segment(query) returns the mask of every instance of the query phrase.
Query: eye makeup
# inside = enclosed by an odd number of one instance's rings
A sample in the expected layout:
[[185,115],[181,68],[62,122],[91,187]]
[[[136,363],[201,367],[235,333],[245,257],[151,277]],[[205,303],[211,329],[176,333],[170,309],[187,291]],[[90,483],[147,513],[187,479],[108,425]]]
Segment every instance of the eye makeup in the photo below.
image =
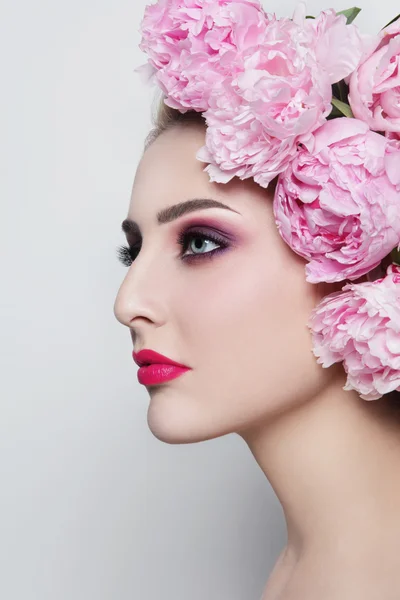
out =
[[[210,260],[230,247],[229,241],[214,231],[205,226],[186,225],[178,234],[176,242],[181,247],[180,260],[190,263],[199,262],[209,259]],[[130,267],[139,253],[142,244],[136,244],[132,246],[121,246],[117,248],[118,259],[126,266]],[[194,252],[187,254],[185,253],[193,240],[200,240],[203,242],[212,242],[220,247],[213,250],[198,253]]]

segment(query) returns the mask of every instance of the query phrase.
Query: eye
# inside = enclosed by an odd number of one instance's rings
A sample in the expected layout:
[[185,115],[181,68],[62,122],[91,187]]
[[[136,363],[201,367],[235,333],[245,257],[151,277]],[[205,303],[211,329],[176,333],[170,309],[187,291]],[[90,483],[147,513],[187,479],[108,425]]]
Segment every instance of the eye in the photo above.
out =
[[[204,232],[198,231],[184,231],[179,234],[177,242],[182,248],[181,259],[185,261],[192,261],[210,259],[227,248],[229,244],[222,238],[214,233]],[[208,250],[210,243],[220,247],[213,250]],[[188,249],[192,250],[189,254],[185,253]]]
[[139,249],[136,250],[136,247],[130,247],[122,245],[117,248],[117,256],[119,261],[124,265],[128,267],[131,266],[131,265],[138,253]]
[[[189,262],[200,261],[211,258],[228,248],[228,242],[215,233],[196,231],[183,231],[178,235],[177,242],[181,247],[182,251],[180,255],[181,260]],[[140,251],[140,245],[128,247],[123,245],[117,248],[118,259],[126,266],[130,267]],[[208,250],[210,242],[219,246],[219,248]],[[190,245],[191,253],[185,254]],[[193,240],[196,243],[192,244]]]

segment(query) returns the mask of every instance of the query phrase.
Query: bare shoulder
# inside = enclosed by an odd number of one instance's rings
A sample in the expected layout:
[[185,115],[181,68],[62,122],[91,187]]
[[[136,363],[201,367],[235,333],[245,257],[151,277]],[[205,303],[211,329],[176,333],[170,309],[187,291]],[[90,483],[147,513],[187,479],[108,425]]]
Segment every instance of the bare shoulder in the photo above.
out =
[[285,547],[280,554],[268,578],[267,583],[260,600],[281,600],[281,596],[292,574],[295,564],[293,557],[291,557],[286,546]]
[[326,600],[400,600],[400,559],[396,554],[392,561],[380,561],[376,560],[362,561],[351,560],[345,564],[330,560],[319,553],[310,556],[298,558],[286,546],[280,554],[268,579],[261,600]]
[[297,600],[305,598],[309,600],[356,600],[398,600],[400,587],[400,573],[384,572],[376,564],[375,568],[359,570],[346,569],[342,570],[331,568],[327,564],[325,569],[321,569],[316,565],[312,568],[307,569],[298,564],[286,581],[276,597],[266,598],[261,600]]

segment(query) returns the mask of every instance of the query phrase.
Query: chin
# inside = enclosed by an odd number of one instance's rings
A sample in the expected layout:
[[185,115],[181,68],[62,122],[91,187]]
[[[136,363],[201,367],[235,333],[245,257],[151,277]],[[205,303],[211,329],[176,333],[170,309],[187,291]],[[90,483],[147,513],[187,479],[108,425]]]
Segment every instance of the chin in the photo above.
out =
[[170,399],[169,403],[158,401],[161,399],[152,399],[149,406],[147,414],[147,424],[152,434],[160,441],[170,444],[185,444],[196,443],[220,437],[234,432],[221,427],[217,429],[214,423],[206,423],[204,419],[204,414],[202,415],[197,411],[188,410],[188,402],[185,407],[173,405],[174,401]]
[[174,444],[187,444],[200,442],[206,439],[198,433],[191,431],[190,434],[186,428],[174,427],[170,424],[158,419],[154,419],[152,415],[149,412],[147,417],[148,426],[152,434],[159,440],[165,443],[173,445]]

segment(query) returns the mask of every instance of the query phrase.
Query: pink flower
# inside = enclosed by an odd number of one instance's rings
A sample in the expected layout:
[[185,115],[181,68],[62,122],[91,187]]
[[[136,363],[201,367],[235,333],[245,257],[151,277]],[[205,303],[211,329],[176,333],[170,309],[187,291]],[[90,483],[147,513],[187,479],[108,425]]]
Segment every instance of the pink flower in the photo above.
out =
[[326,71],[330,84],[338,82],[351,74],[358,64],[365,50],[377,36],[363,35],[355,24],[347,24],[347,18],[342,14],[338,15],[334,9],[327,9],[323,11],[314,19],[306,19],[306,6],[304,2],[300,2],[295,9],[293,20],[310,33],[310,42],[315,52],[317,63]]
[[376,43],[368,54],[353,73],[349,80],[349,101],[354,115],[368,123],[372,130],[386,132],[400,132],[400,18],[380,32]]
[[312,283],[323,282],[335,282],[347,279],[355,280],[374,268],[400,243],[400,142],[370,131],[367,124],[357,119],[343,117],[329,120],[313,134],[314,142],[306,147],[299,146],[296,156],[279,177],[275,192],[273,208],[278,229],[285,242],[297,253],[310,261],[306,266],[306,280]]
[[333,364],[342,361],[347,377],[343,390],[356,390],[364,400],[376,400],[385,394],[395,390],[400,391],[400,266],[393,264],[388,267],[386,276],[373,282],[345,285],[341,291],[326,296],[312,312],[308,325],[312,333],[313,352],[318,362],[326,369]]
[[288,18],[277,19],[271,15],[258,49],[251,47],[241,53],[240,60],[243,70],[234,74],[213,90],[209,99],[209,108],[204,114],[207,123],[206,146],[201,149],[196,158],[211,164],[206,168],[212,181],[226,183],[236,175],[242,179],[251,177],[263,187],[268,187],[268,183],[287,166],[296,153],[296,144],[309,140],[310,134],[324,122],[331,111],[332,89],[325,71],[317,64],[310,40],[310,34]]
[[228,83],[224,84],[218,98],[214,97],[216,107],[204,113],[207,122],[206,135],[206,145],[199,150],[196,156],[198,160],[209,164],[204,170],[209,173],[210,182],[227,183],[235,176],[244,179],[251,177],[261,186],[267,188],[270,181],[286,167],[295,154],[297,137],[293,136],[282,139],[267,134],[260,121],[254,116],[249,106],[243,105],[241,98],[235,93]]
[[241,54],[249,48],[258,46],[268,22],[267,16],[258,0],[160,0],[155,4],[147,6],[141,25],[142,40],[138,47],[149,55],[149,62],[136,69],[150,80],[156,79],[160,87],[167,96],[166,104],[183,112],[189,109],[204,111],[208,108],[209,96],[212,90],[227,76],[232,76],[242,68]]
[[385,133],[385,137],[386,137],[389,139],[393,139],[400,140],[400,131],[398,132],[390,132],[386,131]]

